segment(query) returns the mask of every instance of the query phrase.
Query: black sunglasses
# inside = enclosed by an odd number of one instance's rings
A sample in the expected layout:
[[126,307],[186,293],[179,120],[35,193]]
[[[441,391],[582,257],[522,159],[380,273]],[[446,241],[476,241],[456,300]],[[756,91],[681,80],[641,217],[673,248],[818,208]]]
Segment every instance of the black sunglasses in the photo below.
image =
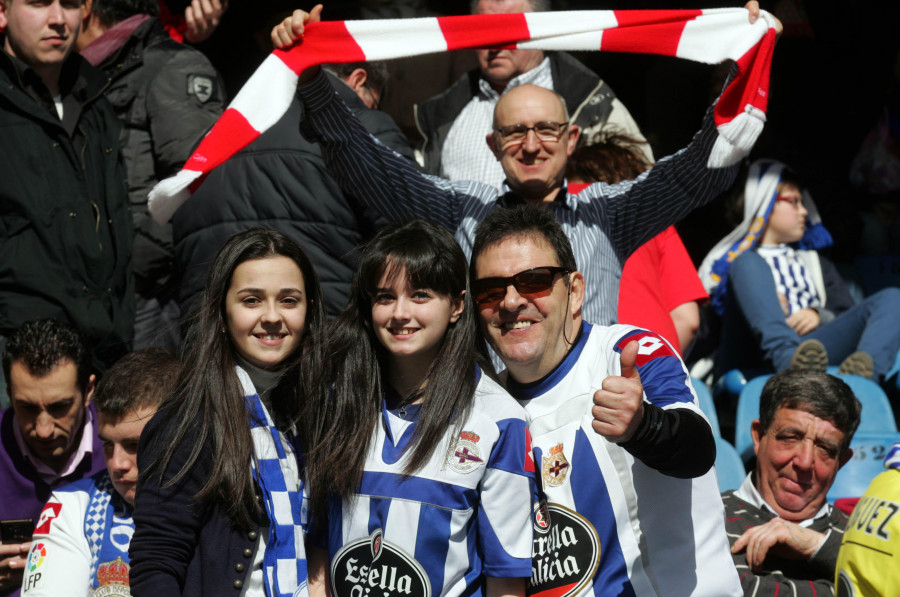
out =
[[514,285],[518,293],[524,296],[537,294],[548,291],[552,286],[557,273],[566,274],[571,272],[563,267],[546,266],[525,270],[508,277],[491,277],[474,280],[471,285],[475,301],[478,305],[485,305],[498,302],[506,295],[506,290],[510,284]]

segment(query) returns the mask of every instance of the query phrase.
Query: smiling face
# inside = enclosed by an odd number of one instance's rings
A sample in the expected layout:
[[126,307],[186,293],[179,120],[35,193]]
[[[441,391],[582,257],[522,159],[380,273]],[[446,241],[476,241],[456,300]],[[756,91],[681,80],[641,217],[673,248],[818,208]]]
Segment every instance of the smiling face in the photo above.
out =
[[48,76],[57,78],[62,64],[72,50],[82,21],[81,0],[0,0],[0,29],[5,29],[4,51],[19,59],[37,71],[46,82]]
[[755,485],[763,499],[784,519],[793,522],[799,522],[814,516],[821,507],[838,471],[852,455],[852,450],[841,451],[845,434],[832,423],[803,410],[783,407],[777,410],[767,432],[763,434],[759,420],[754,421],[751,432],[757,457]]
[[60,471],[76,448],[81,436],[86,412],[93,390],[95,376],[91,376],[85,392],[80,389],[77,379],[77,369],[75,363],[68,359],[63,359],[50,373],[40,378],[34,377],[20,361],[11,362],[8,390],[13,408],[24,440],[34,454],[45,464],[56,471]]
[[[477,49],[476,53],[482,75],[497,92],[502,92],[512,79],[537,67],[545,57],[541,50],[489,49]],[[527,0],[479,0],[475,10],[475,14],[505,14],[527,12],[531,12],[531,6]]]
[[439,350],[449,325],[456,322],[463,312],[464,304],[462,296],[454,300],[448,296],[429,289],[415,287],[408,281],[405,268],[397,271],[391,277],[385,272],[373,293],[371,312],[374,333],[379,342],[387,351],[394,365],[402,367],[404,362],[411,363],[414,358],[417,367],[424,373]]
[[802,202],[802,192],[795,186],[788,184],[783,184],[774,205],[761,241],[762,245],[774,245],[797,242],[804,236],[806,217],[808,213]]
[[141,433],[145,425],[155,415],[156,409],[144,407],[120,417],[113,417],[98,410],[98,436],[103,443],[104,455],[108,473],[115,489],[129,505],[133,506],[138,475],[137,460],[137,449]]
[[510,187],[529,202],[552,201],[562,184],[567,160],[574,150],[578,139],[578,129],[573,124],[565,127],[557,140],[541,140],[534,131],[528,131],[524,139],[516,143],[507,143],[495,130],[500,128],[520,124],[530,127],[542,122],[566,123],[567,116],[559,97],[554,92],[532,85],[522,85],[512,90],[501,98],[495,109],[494,120],[495,131],[487,138],[488,143],[503,169]]
[[[524,383],[541,379],[556,367],[566,355],[581,323],[581,307],[584,296],[584,281],[579,271],[568,274],[557,274],[549,291],[525,296],[519,293],[513,284],[507,286],[505,295],[499,301],[478,306],[482,329],[490,344],[499,355],[515,380]],[[483,250],[476,260],[475,279],[512,276],[527,269],[560,265],[557,255],[549,244],[540,237],[528,236],[511,236]],[[564,275],[569,277],[569,286],[565,284]]]
[[303,336],[307,309],[307,296],[303,277],[299,267],[290,257],[274,256],[245,261],[235,268],[225,300],[225,309],[227,328],[234,347],[238,354],[250,364],[268,370],[276,369],[299,348]]

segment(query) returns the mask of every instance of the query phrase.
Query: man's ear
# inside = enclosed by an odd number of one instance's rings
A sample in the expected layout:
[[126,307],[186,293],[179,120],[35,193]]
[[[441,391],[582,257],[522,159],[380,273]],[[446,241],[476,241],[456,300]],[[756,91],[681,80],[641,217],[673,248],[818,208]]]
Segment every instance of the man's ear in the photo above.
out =
[[580,128],[574,124],[570,124],[568,133],[567,146],[566,145],[567,156],[571,156],[577,146],[580,135]]
[[361,68],[356,68],[345,78],[345,82],[359,95],[364,87],[367,80],[367,73],[365,69]]
[[491,151],[497,160],[500,161],[502,156],[502,150],[501,150],[499,141],[496,137],[494,132],[487,134],[485,139],[488,146]]
[[572,315],[580,315],[585,297],[585,285],[583,273],[576,271],[568,274],[569,278],[569,303]]
[[6,15],[7,8],[7,4],[8,0],[0,0],[0,33],[5,32],[8,22],[7,13]]
[[[751,436],[753,441],[754,449],[754,454],[758,454],[759,447],[760,441],[763,435],[761,423],[759,419],[755,419],[751,424]],[[737,430],[738,434],[741,430]]]
[[89,405],[96,387],[96,379],[97,379],[95,374],[91,374],[84,390],[84,395],[85,399],[84,406],[86,409]]
[[[92,0],[83,0],[81,7],[81,13],[83,22],[84,21],[89,18],[92,13]],[[87,27],[87,22],[83,24]]]

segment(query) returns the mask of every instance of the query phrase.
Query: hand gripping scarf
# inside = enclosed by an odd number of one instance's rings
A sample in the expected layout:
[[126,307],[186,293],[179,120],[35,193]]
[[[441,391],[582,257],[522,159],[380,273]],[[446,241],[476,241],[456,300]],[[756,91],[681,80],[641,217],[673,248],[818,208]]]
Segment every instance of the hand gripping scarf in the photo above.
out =
[[[727,272],[732,262],[741,254],[758,246],[774,206],[785,167],[784,163],[768,160],[758,160],[751,165],[745,185],[744,198],[744,218],[741,224],[716,244],[704,259],[698,272],[701,280],[710,296],[714,309],[721,315],[724,311]],[[803,205],[808,210],[807,227],[802,238],[798,243],[798,249],[815,250],[824,249],[832,244],[832,238],[822,223],[816,207],[809,193],[803,191]]]
[[247,373],[238,367],[237,372],[242,385],[247,406],[255,457],[252,461],[254,479],[260,487],[270,525],[263,560],[265,595],[269,597],[308,596],[307,581],[307,565],[304,546],[301,493],[296,479],[292,481],[284,477],[287,466],[282,464],[286,459],[295,457],[293,453],[286,451],[284,438],[277,428],[258,395]]
[[737,62],[737,73],[716,103],[715,120],[719,135],[709,159],[709,168],[732,165],[747,154],[764,126],[768,92],[770,63],[775,40],[774,19],[766,12],[751,26],[746,8],[700,10],[648,10],[594,11],[499,14],[388,20],[320,22],[307,25],[302,41],[285,50],[274,50],[250,78],[178,174],[159,183],[149,194],[149,208],[156,222],[165,223],[213,169],[256,139],[285,113],[295,93],[299,73],[316,64],[382,60],[461,49],[490,47],[549,50],[631,52],[671,56],[715,65],[729,59]]

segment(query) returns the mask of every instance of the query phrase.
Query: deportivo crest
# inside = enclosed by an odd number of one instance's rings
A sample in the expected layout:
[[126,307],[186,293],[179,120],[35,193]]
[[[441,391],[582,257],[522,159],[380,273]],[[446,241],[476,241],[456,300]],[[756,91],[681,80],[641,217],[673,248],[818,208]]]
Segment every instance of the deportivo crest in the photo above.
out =
[[130,597],[129,575],[130,565],[123,561],[121,557],[117,557],[116,560],[105,562],[99,565],[97,571],[97,580],[99,586],[90,593],[90,597]]
[[189,75],[187,83],[187,91],[189,95],[193,95],[201,103],[206,103],[211,97],[213,93],[214,87],[213,81],[210,77],[202,75]]
[[332,592],[338,597],[431,597],[431,587],[429,578],[421,564],[399,547],[383,539],[383,530],[379,528],[372,535],[352,541],[340,549],[335,555],[331,564]]
[[459,473],[468,473],[473,471],[484,462],[481,456],[481,452],[478,443],[481,437],[472,431],[462,431],[459,438],[456,443],[455,448],[451,449],[447,459],[447,465],[453,470]]
[[563,451],[563,445],[559,444],[550,449],[550,454],[547,456],[542,456],[542,466],[541,468],[543,481],[546,486],[557,487],[561,485],[565,482],[570,466]]
[[549,597],[569,597],[577,594],[591,583],[600,561],[600,547],[598,535],[590,522],[572,510],[558,504],[551,503],[546,507],[549,518],[549,530],[533,535],[532,575],[527,587],[527,594],[532,596]]

